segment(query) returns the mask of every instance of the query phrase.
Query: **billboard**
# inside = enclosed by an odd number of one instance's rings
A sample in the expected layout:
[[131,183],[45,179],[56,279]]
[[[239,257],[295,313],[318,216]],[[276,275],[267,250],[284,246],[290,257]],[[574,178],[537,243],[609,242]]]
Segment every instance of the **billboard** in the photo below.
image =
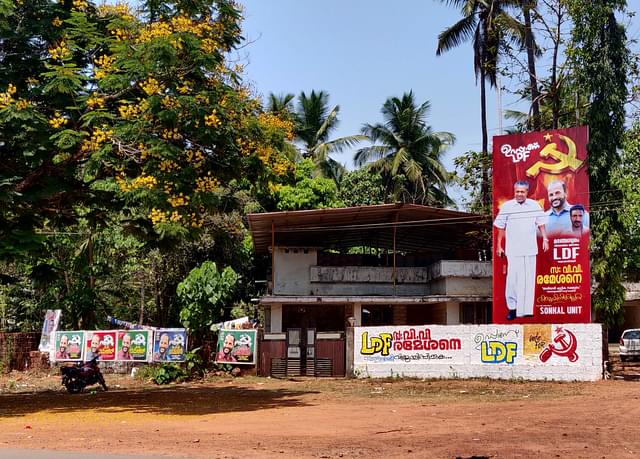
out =
[[187,338],[186,329],[158,329],[154,331],[153,358],[153,362],[182,362],[186,360]]
[[91,360],[97,356],[99,361],[114,361],[116,357],[116,331],[85,331],[85,343],[84,360],[87,361]]
[[218,333],[217,351],[215,361],[217,363],[226,363],[254,365],[256,362],[256,339],[257,331],[250,329],[241,330],[231,329],[221,329]]
[[42,352],[50,352],[54,347],[54,335],[59,325],[61,314],[61,309],[55,310],[47,310],[45,316],[42,329],[41,337],[38,349]]
[[117,332],[117,361],[150,361],[152,343],[151,342],[151,331],[147,330],[122,330]]
[[83,351],[84,331],[55,331],[55,344],[54,353],[55,361],[81,361],[83,356]]
[[576,127],[564,129],[493,137],[493,323],[590,323],[589,210],[589,187],[587,171],[587,159],[588,127]]

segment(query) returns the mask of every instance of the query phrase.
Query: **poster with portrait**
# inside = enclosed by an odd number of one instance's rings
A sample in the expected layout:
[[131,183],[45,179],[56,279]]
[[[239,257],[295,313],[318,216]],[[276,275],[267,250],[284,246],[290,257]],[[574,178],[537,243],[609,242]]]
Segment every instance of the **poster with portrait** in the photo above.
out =
[[218,335],[215,363],[225,363],[255,365],[256,356],[256,341],[257,331],[249,329],[242,330],[232,329],[220,329]]
[[493,137],[493,323],[589,323],[591,318],[590,297],[589,233],[590,222],[587,160],[588,127],[576,127],[564,129]]
[[54,361],[81,361],[83,356],[83,351],[84,331],[55,331],[54,352]]
[[153,362],[182,362],[186,360],[187,340],[187,336],[186,329],[181,329],[176,328],[172,329],[158,329],[154,331],[153,354]]
[[116,357],[116,343],[117,331],[86,331],[84,339],[85,346],[84,355],[84,360],[89,361],[97,356],[99,361],[114,361]]
[[61,309],[55,310],[47,310],[45,314],[40,341],[38,348],[39,352],[49,352],[53,350],[54,346],[54,337],[59,325],[61,314]]
[[148,330],[119,330],[117,333],[117,355],[116,360],[121,361],[149,361],[151,356],[151,332]]

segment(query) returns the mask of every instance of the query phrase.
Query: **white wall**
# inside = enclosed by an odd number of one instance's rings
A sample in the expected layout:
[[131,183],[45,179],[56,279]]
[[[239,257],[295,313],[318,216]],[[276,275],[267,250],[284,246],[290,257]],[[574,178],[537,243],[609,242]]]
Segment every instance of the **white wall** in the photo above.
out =
[[485,377],[499,379],[555,380],[573,381],[578,380],[594,381],[602,378],[602,333],[600,324],[537,324],[533,325],[483,325],[356,327],[354,331],[354,374],[358,377],[383,377],[398,376],[428,378],[466,378]]

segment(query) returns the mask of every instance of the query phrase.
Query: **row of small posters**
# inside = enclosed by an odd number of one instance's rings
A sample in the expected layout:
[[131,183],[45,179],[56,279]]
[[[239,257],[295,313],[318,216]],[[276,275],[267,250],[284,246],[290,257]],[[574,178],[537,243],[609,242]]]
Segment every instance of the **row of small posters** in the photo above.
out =
[[55,348],[54,353],[56,361],[90,361],[97,355],[100,361],[179,362],[184,362],[187,346],[187,336],[186,329],[174,329],[136,330],[82,331],[55,331]]

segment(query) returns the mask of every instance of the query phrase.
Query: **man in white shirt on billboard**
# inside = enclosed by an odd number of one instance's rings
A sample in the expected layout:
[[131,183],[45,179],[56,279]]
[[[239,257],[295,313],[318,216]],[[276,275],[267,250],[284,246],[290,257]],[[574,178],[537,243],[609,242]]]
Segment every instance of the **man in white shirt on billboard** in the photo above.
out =
[[498,229],[496,245],[496,253],[498,257],[507,256],[507,273],[505,289],[506,304],[509,310],[506,320],[512,320],[518,317],[532,316],[535,290],[536,260],[538,251],[537,234],[538,229],[543,238],[542,245],[543,251],[548,251],[549,243],[545,229],[547,218],[538,202],[527,198],[529,190],[529,184],[525,181],[519,181],[514,184],[514,199],[507,201],[502,205],[494,222],[494,226]]

